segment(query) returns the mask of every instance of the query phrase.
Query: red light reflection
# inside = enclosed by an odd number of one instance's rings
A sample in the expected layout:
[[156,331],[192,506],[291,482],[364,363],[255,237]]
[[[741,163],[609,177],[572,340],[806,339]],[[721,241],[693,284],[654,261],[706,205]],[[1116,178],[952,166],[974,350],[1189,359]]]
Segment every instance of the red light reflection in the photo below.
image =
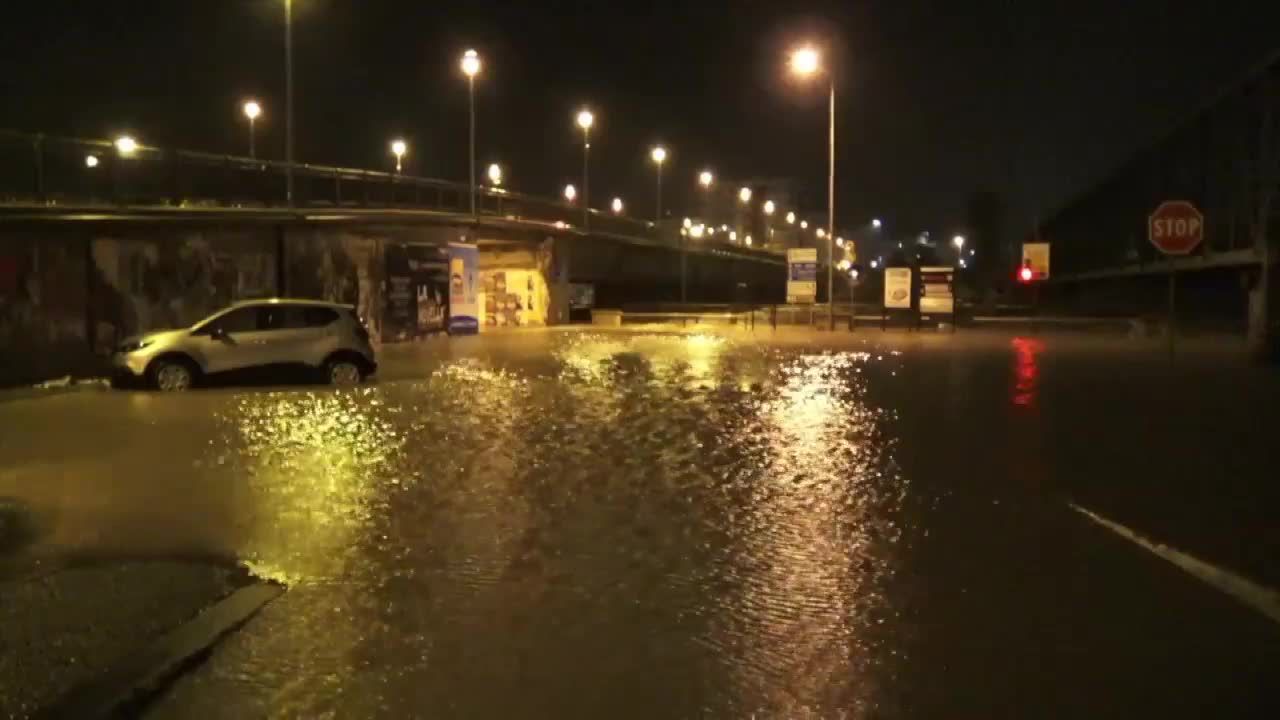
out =
[[1038,364],[1038,356],[1044,349],[1043,341],[1033,338],[1017,337],[1012,340],[1012,345],[1015,355],[1015,380],[1012,396],[1012,400],[1015,405],[1026,407],[1034,406],[1037,394],[1039,369]]

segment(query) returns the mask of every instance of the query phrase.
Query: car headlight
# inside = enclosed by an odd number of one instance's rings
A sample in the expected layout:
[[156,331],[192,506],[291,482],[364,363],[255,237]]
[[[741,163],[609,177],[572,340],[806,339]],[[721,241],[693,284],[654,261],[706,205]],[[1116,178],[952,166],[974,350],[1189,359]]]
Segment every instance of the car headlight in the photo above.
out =
[[150,346],[155,341],[149,340],[141,340],[127,343],[122,343],[118,348],[118,352],[125,353],[135,352]]

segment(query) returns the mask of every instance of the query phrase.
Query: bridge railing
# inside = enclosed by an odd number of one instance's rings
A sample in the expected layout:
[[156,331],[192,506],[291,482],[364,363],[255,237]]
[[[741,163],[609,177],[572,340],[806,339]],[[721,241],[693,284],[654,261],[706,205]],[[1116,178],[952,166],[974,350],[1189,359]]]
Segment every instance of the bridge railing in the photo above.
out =
[[[0,204],[156,206],[190,208],[287,208],[287,162],[141,145],[125,156],[109,141],[0,130]],[[411,209],[460,214],[471,212],[468,184],[376,171],[295,162],[293,207],[304,209]],[[578,228],[583,224],[582,209],[557,200],[521,194],[484,185],[477,190],[477,213],[486,219],[505,219]],[[593,209],[589,228],[594,232],[636,238],[677,246],[680,242],[677,227],[655,227],[655,223]]]

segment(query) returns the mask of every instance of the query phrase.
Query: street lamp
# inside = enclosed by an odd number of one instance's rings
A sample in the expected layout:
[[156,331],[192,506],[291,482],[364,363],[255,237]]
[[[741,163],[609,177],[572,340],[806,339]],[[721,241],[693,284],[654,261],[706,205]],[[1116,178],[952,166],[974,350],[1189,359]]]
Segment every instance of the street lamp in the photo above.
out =
[[496,163],[491,163],[487,169],[487,175],[492,186],[497,187],[501,185],[503,180],[503,174],[501,166]]
[[815,233],[817,238],[820,239],[827,237],[827,234],[823,228],[818,228]]
[[114,145],[117,151],[121,156],[126,157],[132,156],[138,150],[138,145],[133,137],[125,135],[119,137],[115,140]]
[[407,151],[407,143],[402,139],[397,139],[391,142],[390,146],[392,154],[396,157],[396,173],[400,174],[402,170],[402,159]]
[[790,211],[786,214],[785,219],[788,224],[795,224],[796,220],[796,214],[792,211]]
[[97,156],[90,154],[85,157],[85,163],[86,167],[91,169],[97,167],[99,163],[99,160]]
[[738,196],[741,203],[745,204],[750,202],[752,195],[752,190],[748,187],[742,187],[739,191]]
[[261,107],[259,103],[253,100],[248,100],[243,105],[243,113],[247,117],[249,124],[249,154],[250,158],[256,158],[255,143],[255,121],[261,114]]
[[962,250],[966,240],[963,235],[955,235],[952,240],[953,244],[958,250]]
[[801,229],[803,230],[807,230],[808,226],[808,222],[805,220],[801,220],[799,224]]
[[577,196],[577,192],[575,186],[572,184],[567,184],[564,189],[563,194],[567,202],[572,203],[574,202]]
[[294,126],[293,79],[292,0],[285,0],[285,56],[286,148],[286,201],[289,208],[294,206],[294,187],[295,183],[294,174]]
[[620,197],[616,197],[612,199],[611,207],[612,211],[616,214],[622,214],[624,207],[623,201]]
[[700,172],[698,179],[700,185],[704,188],[708,188],[713,184],[714,176],[710,170],[704,170]]
[[589,221],[589,182],[588,177],[589,133],[594,121],[594,116],[589,110],[583,109],[577,114],[576,121],[583,132],[583,173],[582,177],[583,189],[583,228],[587,228]]
[[476,215],[476,179],[475,122],[474,79],[481,69],[481,62],[477,52],[473,49],[467,49],[461,59],[460,66],[468,80],[469,122],[469,148],[470,208],[474,219]]
[[767,200],[763,205],[763,210],[766,215],[771,215],[775,212],[776,206],[773,200]]
[[750,247],[753,243],[753,239],[751,235],[746,235],[744,241],[745,246]]
[[873,218],[871,223],[873,228],[879,230],[882,226],[882,221],[878,218]]
[[[830,82],[829,98],[828,157],[829,162],[828,213],[828,239],[834,233],[835,173],[835,81],[829,69],[827,75]],[[822,71],[820,54],[811,46],[806,46],[793,51],[790,62],[792,72],[801,77],[809,77]],[[828,305],[829,329],[834,330],[834,308],[832,287],[833,275],[831,258],[833,257],[829,239],[828,246],[829,255],[828,262]]]
[[656,222],[660,223],[662,215],[661,210],[661,188],[662,168],[667,156],[667,151],[660,145],[651,149],[650,157],[656,166],[657,184],[656,211]]
[[841,237],[837,237],[835,241],[837,247],[839,247],[843,248],[845,240]]

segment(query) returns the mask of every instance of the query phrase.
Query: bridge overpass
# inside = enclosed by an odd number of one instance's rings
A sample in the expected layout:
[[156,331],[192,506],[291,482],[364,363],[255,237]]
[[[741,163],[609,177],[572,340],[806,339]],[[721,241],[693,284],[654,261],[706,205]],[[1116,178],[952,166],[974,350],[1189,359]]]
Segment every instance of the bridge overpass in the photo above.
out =
[[739,246],[713,237],[693,240],[681,234],[678,221],[654,222],[602,212],[493,187],[478,188],[476,214],[470,214],[469,185],[391,173],[307,164],[294,164],[295,191],[292,205],[285,196],[287,164],[275,161],[142,146],[124,155],[110,142],[0,131],[0,359],[9,369],[108,350],[121,337],[150,328],[190,323],[233,300],[266,295],[313,297],[355,303],[384,342],[433,331],[448,243],[465,242],[479,246],[483,317],[489,326],[562,323],[571,320],[573,300],[593,296],[596,307],[617,307],[625,303],[688,300],[692,302],[778,302],[783,300],[785,260],[779,251]]

